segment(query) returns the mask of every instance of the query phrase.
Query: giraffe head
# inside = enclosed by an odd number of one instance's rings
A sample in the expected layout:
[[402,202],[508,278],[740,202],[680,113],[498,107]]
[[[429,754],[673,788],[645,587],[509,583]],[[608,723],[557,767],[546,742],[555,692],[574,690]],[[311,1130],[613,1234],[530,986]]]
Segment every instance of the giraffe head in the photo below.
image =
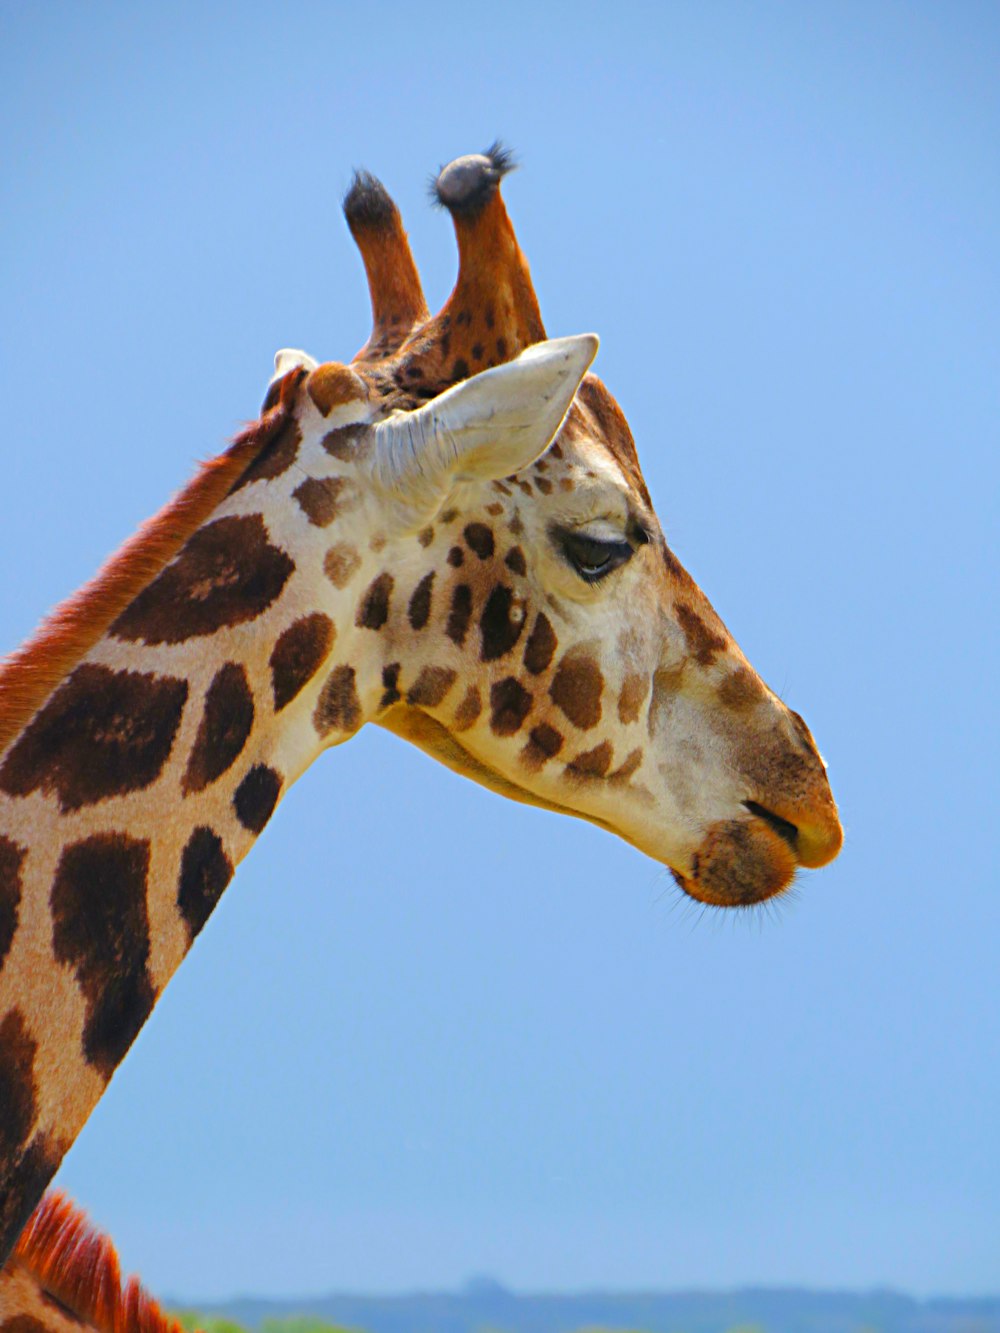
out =
[[593,335],[547,341],[528,269],[500,197],[499,183],[510,161],[496,148],[449,164],[435,181],[436,196],[454,217],[460,256],[458,283],[440,314],[430,319],[398,212],[379,181],[360,174],[344,202],[347,219],[365,261],[375,318],[371,337],[352,363],[318,365],[301,353],[280,353],[266,406],[294,397],[301,434],[321,440],[318,469],[295,492],[317,525],[338,514],[323,556],[326,579],[353,598],[350,621],[338,620],[336,645],[314,687],[311,721],[327,743],[340,741],[370,720],[406,738],[448,766],[509,798],[588,819],[666,864],[686,893],[711,904],[741,906],[784,890],[799,866],[819,867],[836,856],[843,837],[822,761],[805,723],[764,684],[666,542],[647,490],[626,418],[603,382],[586,372],[598,345]]

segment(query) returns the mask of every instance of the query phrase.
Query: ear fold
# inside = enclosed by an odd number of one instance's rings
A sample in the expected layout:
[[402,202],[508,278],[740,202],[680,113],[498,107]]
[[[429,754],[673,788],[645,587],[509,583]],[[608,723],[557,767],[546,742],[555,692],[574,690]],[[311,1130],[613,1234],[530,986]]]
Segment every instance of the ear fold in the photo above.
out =
[[277,386],[285,375],[291,370],[302,367],[309,371],[317,369],[319,363],[303,350],[284,348],[275,353],[275,370],[269,382],[262,405],[261,415],[277,402]]
[[500,479],[527,467],[545,452],[562,423],[581,381],[596,354],[600,340],[593,333],[535,343],[511,361],[478,374],[452,388],[411,413],[396,413],[377,425],[373,466],[378,483],[410,508],[425,514],[437,508],[450,490],[463,481]]

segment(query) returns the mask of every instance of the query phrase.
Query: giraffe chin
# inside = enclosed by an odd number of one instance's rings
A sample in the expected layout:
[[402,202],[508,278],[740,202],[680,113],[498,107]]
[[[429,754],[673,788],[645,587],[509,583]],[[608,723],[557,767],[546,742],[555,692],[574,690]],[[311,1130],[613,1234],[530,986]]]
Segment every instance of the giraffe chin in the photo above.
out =
[[712,823],[692,857],[689,870],[685,875],[672,868],[672,876],[687,895],[705,904],[722,907],[740,907],[762,902],[783,892],[790,886],[800,863],[788,841],[761,819],[734,819]]

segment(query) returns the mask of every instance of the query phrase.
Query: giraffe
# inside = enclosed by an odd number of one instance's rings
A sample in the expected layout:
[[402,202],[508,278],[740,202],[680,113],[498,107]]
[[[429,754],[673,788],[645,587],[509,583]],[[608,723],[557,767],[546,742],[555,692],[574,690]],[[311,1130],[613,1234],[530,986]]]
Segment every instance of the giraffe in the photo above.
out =
[[319,754],[373,723],[404,737],[450,768],[513,800],[588,819],[666,865],[688,896],[719,907],[749,906],[784,891],[800,867],[822,867],[838,853],[843,835],[823,764],[806,724],[764,684],[663,537],[624,413],[590,366],[598,347],[593,334],[548,339],[528,269],[500,193],[511,157],[497,145],[442,168],[434,194],[453,219],[460,258],[456,285],[441,311],[431,318],[397,207],[376,177],[357,172],[343,207],[369,279],[373,332],[352,361],[319,363],[302,351],[279,351],[260,419],[211,461],[0,669],[0,1262],[7,1256],[112,1075],[283,795]]

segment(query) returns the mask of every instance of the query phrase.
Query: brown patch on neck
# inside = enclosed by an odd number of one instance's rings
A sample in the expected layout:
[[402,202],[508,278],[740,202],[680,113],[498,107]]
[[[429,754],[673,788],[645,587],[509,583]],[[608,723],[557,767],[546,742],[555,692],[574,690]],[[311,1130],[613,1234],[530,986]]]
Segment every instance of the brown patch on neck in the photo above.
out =
[[292,418],[295,390],[306,371],[298,367],[282,379],[278,404],[240,434],[223,454],[204,463],[192,481],[129,539],[90,582],[59,606],[24,645],[0,662],[0,752],[17,736],[61,681],[106,632],[112,623],[167,565]]
[[181,1333],[180,1324],[168,1318],[134,1276],[123,1285],[118,1257],[111,1241],[91,1226],[85,1215],[61,1192],[48,1193],[32,1215],[12,1255],[11,1263],[28,1270],[45,1296],[57,1302],[72,1315],[103,1333]]

